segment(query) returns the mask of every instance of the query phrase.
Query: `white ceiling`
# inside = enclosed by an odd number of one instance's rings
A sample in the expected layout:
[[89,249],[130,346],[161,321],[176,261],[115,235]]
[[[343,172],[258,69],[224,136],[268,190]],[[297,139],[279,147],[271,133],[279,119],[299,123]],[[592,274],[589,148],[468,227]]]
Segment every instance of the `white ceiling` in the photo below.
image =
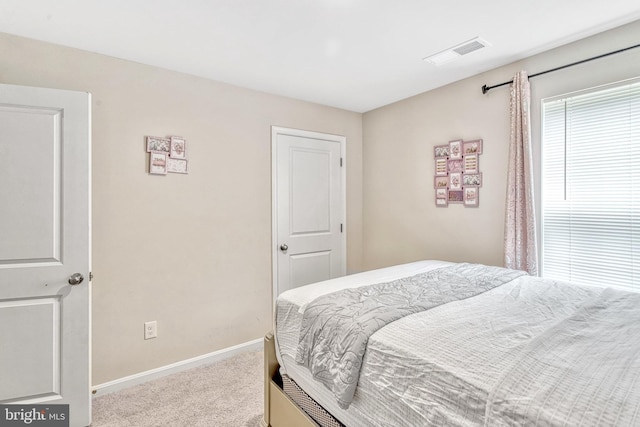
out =
[[[360,112],[364,112],[635,20],[640,19],[640,0],[630,0],[373,0],[0,0],[0,31],[82,49],[190,74],[253,89]],[[421,59],[478,36],[490,43],[491,47],[482,49],[438,67]]]

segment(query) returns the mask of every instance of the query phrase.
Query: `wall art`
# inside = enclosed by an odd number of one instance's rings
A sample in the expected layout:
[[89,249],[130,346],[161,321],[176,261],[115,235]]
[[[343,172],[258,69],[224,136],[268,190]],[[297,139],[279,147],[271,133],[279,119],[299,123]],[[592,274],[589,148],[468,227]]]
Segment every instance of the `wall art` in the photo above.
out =
[[162,175],[167,175],[167,161],[168,157],[166,152],[152,151],[150,152],[149,169],[149,174]]
[[168,173],[188,174],[187,145],[185,137],[171,136],[165,138],[153,136],[146,136],[146,150],[149,154],[149,174],[158,175],[165,175]]
[[171,158],[180,159],[187,159],[186,148],[186,142],[184,138],[174,136],[170,136],[170,154]]
[[477,207],[479,203],[479,191],[478,187],[465,187],[463,192],[464,192],[463,198],[464,202],[464,206]]
[[147,136],[145,141],[147,142],[146,147],[147,152],[165,152],[169,153],[170,149],[170,139],[164,138],[159,137]]
[[182,159],[168,158],[167,161],[167,171],[171,173],[175,173],[188,174],[188,163],[186,159]]
[[435,202],[437,207],[446,207],[450,204],[461,204],[466,207],[479,207],[479,190],[484,180],[479,168],[479,157],[483,151],[483,139],[478,139],[467,141],[456,139],[446,144],[434,146],[435,171],[434,178]]

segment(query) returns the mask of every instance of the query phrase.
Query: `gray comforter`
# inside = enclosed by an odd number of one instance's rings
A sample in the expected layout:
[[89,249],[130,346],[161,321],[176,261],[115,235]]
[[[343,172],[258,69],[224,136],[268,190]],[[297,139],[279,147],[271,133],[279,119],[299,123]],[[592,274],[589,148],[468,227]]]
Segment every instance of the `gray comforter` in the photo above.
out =
[[518,271],[473,264],[458,264],[390,282],[334,292],[318,298],[308,305],[304,313],[299,339],[296,361],[309,369],[313,376],[333,392],[339,405],[344,408],[349,407],[357,386],[361,364],[369,337],[380,328],[402,317],[439,306],[449,302],[470,298],[506,283],[526,273]]

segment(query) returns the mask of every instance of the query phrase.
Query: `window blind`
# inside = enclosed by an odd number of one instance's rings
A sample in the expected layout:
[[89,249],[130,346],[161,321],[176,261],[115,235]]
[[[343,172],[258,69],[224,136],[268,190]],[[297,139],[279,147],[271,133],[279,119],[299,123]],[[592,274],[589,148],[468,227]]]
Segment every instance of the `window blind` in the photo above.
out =
[[595,285],[629,288],[640,291],[640,81],[636,81],[564,98],[543,101],[542,162],[542,273],[544,277]]

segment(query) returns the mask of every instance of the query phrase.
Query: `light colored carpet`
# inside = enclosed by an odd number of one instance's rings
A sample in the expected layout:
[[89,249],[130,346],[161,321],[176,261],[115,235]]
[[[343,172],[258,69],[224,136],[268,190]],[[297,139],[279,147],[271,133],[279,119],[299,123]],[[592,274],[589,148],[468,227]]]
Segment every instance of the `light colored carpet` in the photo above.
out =
[[243,353],[211,365],[196,368],[171,375],[126,389],[94,398],[93,403],[93,421],[90,427],[212,427],[216,426],[245,427],[259,427],[263,412],[263,352],[259,351]]

